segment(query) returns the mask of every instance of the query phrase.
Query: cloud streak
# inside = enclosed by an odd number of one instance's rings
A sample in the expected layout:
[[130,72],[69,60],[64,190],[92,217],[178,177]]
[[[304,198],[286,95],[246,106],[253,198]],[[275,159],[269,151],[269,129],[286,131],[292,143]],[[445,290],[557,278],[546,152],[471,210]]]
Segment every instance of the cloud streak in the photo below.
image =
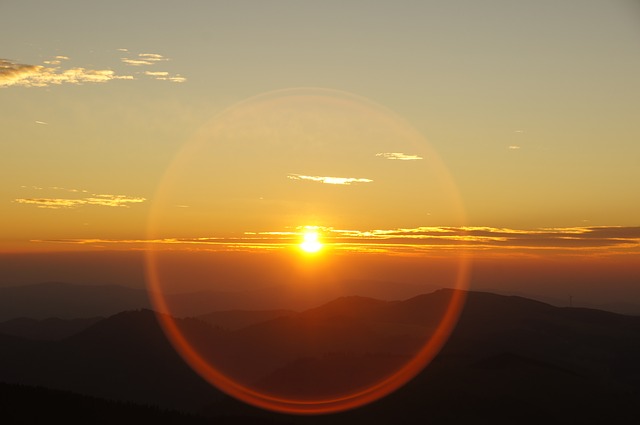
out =
[[95,70],[78,67],[65,69],[60,66],[62,60],[69,60],[64,56],[56,56],[57,60],[44,62],[50,66],[21,64],[5,59],[0,59],[0,87],[8,87],[12,86],[27,87],[45,87],[53,85],[69,84],[102,83],[115,80],[131,80],[135,78],[130,75],[118,75],[114,71],[109,69]]
[[378,153],[374,156],[380,157],[384,159],[391,160],[400,160],[405,161],[422,160],[423,158],[417,155],[408,154],[397,152],[384,152],[382,153]]
[[355,230],[331,230],[330,233],[337,243],[401,245],[407,244],[419,247],[454,247],[475,250],[501,249],[540,250],[571,250],[620,248],[640,251],[640,227],[610,227],[543,228],[530,230],[484,227],[423,227],[387,230],[383,229],[363,231]]
[[[40,197],[20,198],[14,199],[14,202],[20,204],[33,205],[38,208],[49,209],[70,209],[89,205],[111,207],[123,207],[127,208],[132,204],[143,203],[147,199],[140,197],[133,197],[124,195],[102,194],[89,194],[88,191],[80,189],[70,189],[59,187],[52,187],[48,189],[59,191],[65,191],[71,193],[86,194],[88,196],[71,198],[67,197]],[[44,188],[33,186],[32,189],[39,190],[44,190]]]
[[180,74],[172,75],[166,71],[145,71],[144,74],[157,80],[174,82],[179,83],[185,82],[186,78],[181,76]]
[[[407,253],[412,254],[454,251],[480,255],[496,253],[505,254],[546,254],[544,253],[579,255],[602,254],[606,255],[625,254],[640,255],[640,227],[602,227],[555,228],[526,230],[484,227],[426,227],[391,229],[361,230],[336,229],[329,227],[316,227],[322,243],[335,250],[370,252]],[[171,238],[152,240],[125,240],[73,239],[41,241],[48,242],[79,244],[95,243],[132,246],[136,245],[142,249],[150,244],[158,246],[169,245],[175,248],[181,245],[192,247],[196,245],[208,250],[247,249],[280,249],[288,247],[296,247],[301,243],[302,227],[297,229],[256,232],[247,231],[242,236],[230,238],[221,237]]]
[[[135,66],[148,66],[153,65],[158,62],[168,61],[169,59],[160,54],[152,53],[142,53],[128,58],[126,57],[121,59],[122,62],[128,65]],[[120,51],[128,52],[128,50],[124,49],[125,50],[117,49]]]
[[293,180],[303,180],[322,183],[324,184],[341,185],[350,185],[354,183],[370,183],[374,181],[366,178],[342,177],[320,176],[312,176],[296,174],[289,174],[286,178]]
[[[140,53],[131,57],[125,57],[121,58],[121,62],[128,65],[136,67],[146,67],[155,65],[160,62],[169,61],[170,59],[158,53]],[[176,83],[182,83],[186,81],[186,78],[179,74],[172,74],[167,71],[144,71],[143,75],[147,76],[156,80],[173,82]],[[118,49],[119,51],[129,53],[128,49]]]

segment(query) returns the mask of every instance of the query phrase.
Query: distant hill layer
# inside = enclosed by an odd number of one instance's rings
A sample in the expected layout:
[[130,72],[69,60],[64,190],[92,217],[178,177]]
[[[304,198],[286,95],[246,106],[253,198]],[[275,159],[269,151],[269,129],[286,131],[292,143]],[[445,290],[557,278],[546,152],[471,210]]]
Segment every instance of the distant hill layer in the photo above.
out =
[[[316,306],[342,296],[355,295],[375,296],[388,293],[390,286],[398,298],[406,298],[424,292],[424,287],[407,284],[392,284],[383,282],[354,280],[324,285],[320,288],[296,287],[286,285],[231,292],[212,290],[208,291],[177,293],[166,296],[167,303],[171,306],[171,313],[178,317],[204,315],[213,312],[235,310],[301,310]],[[88,318],[100,316],[106,317],[126,310],[153,309],[146,290],[114,285],[82,285],[57,282],[49,282],[31,285],[0,287],[0,322],[18,318],[43,319],[54,318],[67,319]],[[240,325],[228,316],[220,324],[234,327]]]
[[151,307],[146,291],[114,285],[104,285],[96,286],[71,284],[56,282],[50,282],[39,284],[22,286],[0,287],[0,320],[4,321],[16,318],[26,318],[37,319],[58,318],[65,319],[88,318],[100,316],[109,316],[122,311]]
[[[358,281],[354,280],[330,284],[319,288],[280,286],[233,292],[210,291],[170,294],[165,298],[171,307],[171,314],[180,317],[200,316],[211,324],[229,329],[241,327],[260,320],[269,311],[297,311],[302,311],[345,296],[363,296],[384,300],[407,299],[438,288],[428,289],[415,285],[373,281]],[[38,319],[71,319],[105,317],[127,310],[153,309],[146,290],[114,285],[83,285],[53,282],[32,285],[0,287],[0,323],[19,318]],[[629,303],[624,305],[604,306],[602,309],[640,315],[640,306]],[[253,319],[243,313],[237,316],[238,311],[242,312],[253,311]],[[389,288],[393,288],[394,297],[390,297]]]

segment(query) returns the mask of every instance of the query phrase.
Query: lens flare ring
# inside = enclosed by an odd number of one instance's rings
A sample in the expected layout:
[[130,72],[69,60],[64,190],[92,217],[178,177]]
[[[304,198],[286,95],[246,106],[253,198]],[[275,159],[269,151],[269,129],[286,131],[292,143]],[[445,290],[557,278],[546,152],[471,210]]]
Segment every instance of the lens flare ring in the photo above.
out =
[[[468,281],[468,261],[463,249],[455,252],[456,266],[448,282],[441,283],[452,290],[440,293],[445,306],[434,328],[408,360],[390,373],[383,374],[365,387],[354,386],[349,391],[317,397],[287,395],[250,385],[204,351],[177,318],[186,314],[179,312],[171,295],[181,288],[185,277],[166,263],[167,251],[193,252],[193,244],[205,244],[206,249],[255,250],[279,245],[278,231],[294,223],[318,221],[318,216],[343,228],[379,228],[376,215],[393,218],[398,229],[431,215],[451,218],[457,226],[464,224],[464,214],[456,187],[447,170],[422,136],[390,111],[364,98],[334,90],[305,88],[281,90],[257,96],[235,105],[215,117],[182,150],[168,168],[158,187],[148,222],[148,240],[172,240],[170,247],[155,242],[148,245],[145,256],[147,285],[160,324],[173,346],[188,364],[208,382],[239,400],[268,410],[293,414],[327,414],[351,409],[377,400],[402,386],[422,370],[441,349],[454,327],[463,305]],[[324,247],[316,230],[306,228],[297,247],[310,255]],[[418,191],[407,191],[407,180],[423,184]],[[415,161],[385,161],[402,153]],[[209,277],[213,290],[223,279],[216,274]],[[262,239],[237,235],[269,235]],[[193,205],[189,208],[171,208],[176,205]],[[407,168],[389,170],[401,163]],[[426,166],[413,167],[420,159]],[[235,268],[234,273],[247,271]],[[415,248],[425,251],[425,245]]]

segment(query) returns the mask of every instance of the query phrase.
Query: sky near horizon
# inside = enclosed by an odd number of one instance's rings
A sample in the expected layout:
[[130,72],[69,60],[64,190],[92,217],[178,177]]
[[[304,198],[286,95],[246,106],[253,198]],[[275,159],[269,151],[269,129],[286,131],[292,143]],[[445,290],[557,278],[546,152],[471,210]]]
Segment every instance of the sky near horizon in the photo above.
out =
[[461,242],[480,255],[491,251],[504,257],[566,253],[576,260],[595,254],[623,258],[631,277],[640,252],[640,122],[637,118],[640,105],[640,4],[631,0],[324,2],[299,1],[61,2],[8,0],[0,3],[0,96],[2,225],[0,253],[58,250],[140,249],[150,239],[167,246],[252,248],[294,244],[306,225],[319,230],[324,242],[349,250],[416,253],[460,247]]
[[[58,1],[0,0],[0,287],[54,282],[146,288],[165,334],[188,364],[209,382],[250,404],[286,412],[325,412],[350,408],[386,395],[416,374],[442,347],[464,305],[464,291],[440,291],[439,302],[414,315],[430,319],[404,322],[416,312],[407,311],[397,329],[411,336],[398,357],[385,351],[395,343],[396,324],[382,326],[383,363],[406,359],[397,369],[387,369],[368,386],[342,389],[310,399],[304,392],[254,384],[243,372],[264,361],[260,344],[230,356],[211,350],[173,318],[197,314],[180,308],[185,299],[197,299],[201,309],[307,309],[347,295],[399,301],[445,287],[520,295],[561,306],[588,307],[635,315],[640,311],[640,9],[638,0],[210,1]],[[297,318],[287,329],[303,329],[304,353],[321,341],[323,331],[337,335],[325,348],[332,353],[347,336],[333,322],[349,315],[338,310],[330,322],[300,328]],[[265,332],[258,343],[287,347],[291,338]]]

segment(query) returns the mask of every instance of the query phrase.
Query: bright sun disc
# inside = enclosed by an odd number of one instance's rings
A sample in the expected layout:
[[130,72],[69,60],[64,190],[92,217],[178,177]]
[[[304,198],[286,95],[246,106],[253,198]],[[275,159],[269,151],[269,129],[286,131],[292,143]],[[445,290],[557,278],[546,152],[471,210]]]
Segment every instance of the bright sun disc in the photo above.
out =
[[322,248],[322,244],[318,240],[318,232],[306,232],[303,237],[303,241],[300,245],[300,248],[304,251],[309,253],[313,253],[317,252]]

